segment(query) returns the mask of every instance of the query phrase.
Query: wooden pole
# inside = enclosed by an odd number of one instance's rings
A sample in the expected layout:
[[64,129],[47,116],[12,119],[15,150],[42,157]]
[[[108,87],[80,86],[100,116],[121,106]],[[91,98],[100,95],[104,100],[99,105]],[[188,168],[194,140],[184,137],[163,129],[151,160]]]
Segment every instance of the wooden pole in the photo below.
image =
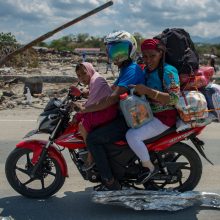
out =
[[113,1],[108,1],[108,2],[86,13],[67,23],[39,37],[22,47],[16,50],[4,57],[0,60],[0,67],[3,65],[14,56],[24,51],[40,42],[41,42],[50,37],[56,33],[66,28],[79,22],[92,15],[97,13],[102,10],[112,5],[113,5]]

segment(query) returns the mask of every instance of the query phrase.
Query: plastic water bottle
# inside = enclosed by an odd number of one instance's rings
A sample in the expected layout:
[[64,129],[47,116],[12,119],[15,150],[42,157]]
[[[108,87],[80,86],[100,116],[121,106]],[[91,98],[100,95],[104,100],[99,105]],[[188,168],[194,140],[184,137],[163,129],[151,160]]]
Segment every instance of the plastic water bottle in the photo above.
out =
[[125,118],[126,122],[129,127],[136,128],[140,127],[144,124],[145,124],[151,120],[152,120],[153,116],[150,106],[149,102],[146,100],[145,96],[143,96],[139,97],[133,94],[133,90],[131,90],[131,94],[129,96],[127,93],[120,95],[120,107],[122,111]]

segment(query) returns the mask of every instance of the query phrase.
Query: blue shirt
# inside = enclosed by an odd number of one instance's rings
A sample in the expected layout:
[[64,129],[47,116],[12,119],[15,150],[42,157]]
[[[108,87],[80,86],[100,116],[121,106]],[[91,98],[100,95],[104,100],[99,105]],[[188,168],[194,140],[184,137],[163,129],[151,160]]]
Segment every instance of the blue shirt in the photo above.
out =
[[134,62],[131,62],[130,64],[120,69],[120,73],[118,78],[115,82],[114,85],[117,86],[124,87],[128,89],[131,89],[127,86],[133,84],[135,84],[133,85],[140,84],[144,84],[145,80],[144,73],[140,67],[139,65]]
[[158,73],[158,69],[154,70],[153,72],[149,72],[145,69],[146,75],[146,80],[145,84],[149,87],[156,90],[164,92],[163,91],[162,84],[163,83],[164,90],[169,93],[171,101],[169,105],[162,105],[161,103],[157,102],[154,100],[150,100],[151,102],[151,106],[152,110],[154,113],[163,111],[165,110],[174,109],[174,106],[178,100],[180,89],[179,77],[177,69],[171,65],[167,64],[164,64],[163,81],[162,83],[161,80]]

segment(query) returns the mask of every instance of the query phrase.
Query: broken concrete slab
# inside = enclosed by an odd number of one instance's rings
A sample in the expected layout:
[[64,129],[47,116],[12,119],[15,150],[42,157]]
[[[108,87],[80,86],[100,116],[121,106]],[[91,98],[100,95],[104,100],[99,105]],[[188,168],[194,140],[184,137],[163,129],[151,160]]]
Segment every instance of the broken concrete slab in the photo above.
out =
[[43,84],[44,82],[47,83],[76,83],[78,81],[77,77],[73,76],[62,75],[58,76],[41,76],[43,75],[37,76],[27,76],[11,75],[0,75],[0,80],[7,81],[17,78],[20,81],[24,83],[25,82],[27,78],[34,77],[41,77]]
[[31,95],[35,94],[39,94],[42,93],[43,85],[43,81],[41,77],[39,76],[35,76],[33,77],[27,77],[24,83],[24,92],[22,93],[26,94],[27,92],[27,88],[29,88]]

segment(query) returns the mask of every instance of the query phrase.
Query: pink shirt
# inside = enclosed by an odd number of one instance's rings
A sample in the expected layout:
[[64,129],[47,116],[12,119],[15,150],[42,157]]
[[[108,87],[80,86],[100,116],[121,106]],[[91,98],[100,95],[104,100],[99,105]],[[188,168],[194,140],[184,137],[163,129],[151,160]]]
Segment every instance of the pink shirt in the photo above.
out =
[[84,65],[86,69],[88,74],[91,78],[90,79],[89,90],[89,94],[87,102],[85,103],[85,107],[87,107],[98,102],[103,98],[111,95],[112,91],[106,80],[97,72],[95,70],[91,63],[85,62],[81,63]]

